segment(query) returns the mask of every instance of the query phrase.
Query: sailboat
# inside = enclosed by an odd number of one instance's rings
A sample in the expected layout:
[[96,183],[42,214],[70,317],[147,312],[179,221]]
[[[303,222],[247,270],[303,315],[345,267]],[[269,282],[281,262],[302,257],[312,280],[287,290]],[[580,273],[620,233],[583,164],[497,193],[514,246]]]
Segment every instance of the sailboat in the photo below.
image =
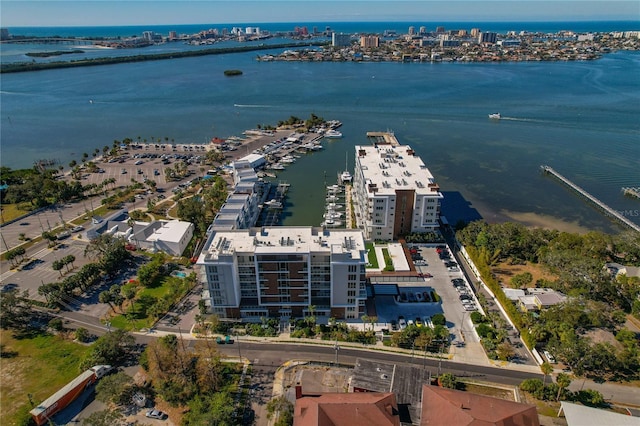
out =
[[342,185],[348,184],[352,182],[352,176],[350,172],[348,170],[348,152],[346,153],[345,164],[345,170],[339,175],[339,179]]

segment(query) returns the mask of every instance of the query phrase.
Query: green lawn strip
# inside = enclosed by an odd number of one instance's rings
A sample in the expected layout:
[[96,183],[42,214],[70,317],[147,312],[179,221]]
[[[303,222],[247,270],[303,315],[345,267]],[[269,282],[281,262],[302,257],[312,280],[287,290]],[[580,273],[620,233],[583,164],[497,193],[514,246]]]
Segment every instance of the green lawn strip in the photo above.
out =
[[365,243],[365,247],[368,253],[368,263],[367,268],[377,269],[378,267],[378,263],[377,256],[376,256],[374,243],[370,242],[366,242],[368,243]]
[[19,205],[14,203],[15,204],[2,204],[1,209],[2,207],[2,215],[0,215],[0,223],[3,223],[11,221],[29,212],[27,211],[19,209]]
[[164,277],[160,285],[153,287],[143,288],[139,289],[132,305],[127,309],[126,313],[120,314],[110,319],[111,327],[120,328],[126,330],[149,328],[153,325],[156,319],[147,313],[150,306],[149,301],[162,299],[172,293],[172,287],[178,290],[173,292],[175,296],[170,299],[169,307],[176,303],[190,290],[186,279],[168,276],[170,277]]
[[29,401],[29,393],[34,404],[40,403],[68,383],[80,373],[79,366],[91,347],[83,345],[51,335],[39,335],[33,338],[16,339],[7,331],[1,331],[3,352],[13,354],[9,357],[2,357],[2,371],[11,373],[4,374],[0,387],[0,424],[7,425],[15,424],[16,418],[22,418],[31,408]]
[[387,248],[382,248],[382,251],[385,263],[385,267],[384,270],[387,271],[394,271],[393,262],[391,257]]

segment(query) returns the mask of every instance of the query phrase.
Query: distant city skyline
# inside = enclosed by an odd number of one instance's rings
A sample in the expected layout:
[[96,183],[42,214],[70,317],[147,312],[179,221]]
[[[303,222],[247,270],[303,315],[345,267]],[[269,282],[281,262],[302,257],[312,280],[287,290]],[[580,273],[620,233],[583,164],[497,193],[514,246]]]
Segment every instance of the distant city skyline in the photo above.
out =
[[182,1],[145,0],[131,1],[107,0],[19,0],[1,0],[0,5],[0,23],[1,27],[56,26],[103,26],[204,24],[251,23],[335,22],[393,21],[413,23],[441,21],[473,22],[502,21],[600,21],[610,20],[640,21],[640,0],[606,1],[584,1],[572,0],[556,1],[528,0],[524,1],[512,0],[485,1],[479,0],[420,1],[360,0],[345,1],[323,0],[291,0],[269,1],[242,0],[212,1],[208,0]]

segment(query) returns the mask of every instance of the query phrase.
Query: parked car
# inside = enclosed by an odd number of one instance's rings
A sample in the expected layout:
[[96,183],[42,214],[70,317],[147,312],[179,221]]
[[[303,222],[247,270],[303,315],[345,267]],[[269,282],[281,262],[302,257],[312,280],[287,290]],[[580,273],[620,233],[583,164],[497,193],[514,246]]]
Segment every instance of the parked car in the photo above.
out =
[[422,327],[423,325],[423,323],[420,317],[416,317],[415,322],[415,323],[418,327]]
[[154,409],[147,411],[148,412],[144,415],[148,418],[163,420],[167,418],[168,416],[167,414],[159,410]]
[[400,316],[398,320],[398,323],[401,331],[407,327],[407,323],[403,316]]
[[397,331],[398,329],[398,322],[395,320],[391,320],[390,322],[392,331]]
[[80,231],[84,230],[84,227],[83,226],[76,226],[71,229],[71,232],[82,232]]

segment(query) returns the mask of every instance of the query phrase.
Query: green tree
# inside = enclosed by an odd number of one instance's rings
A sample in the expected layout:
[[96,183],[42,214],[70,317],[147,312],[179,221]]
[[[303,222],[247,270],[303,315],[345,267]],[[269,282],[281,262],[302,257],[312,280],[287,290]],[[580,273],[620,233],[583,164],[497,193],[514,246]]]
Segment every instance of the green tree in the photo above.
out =
[[558,391],[556,397],[556,401],[559,401],[561,394],[565,388],[566,389],[571,383],[571,377],[567,374],[563,373],[559,373],[556,378],[556,382],[558,387]]
[[280,396],[270,400],[267,404],[267,418],[270,420],[275,419],[274,425],[281,426],[291,426],[293,423],[293,417],[294,405],[284,396]]
[[83,368],[87,368],[96,365],[110,365],[114,366],[121,365],[132,352],[135,342],[134,337],[119,328],[115,330],[99,337],[93,345],[91,351],[83,363]]
[[452,389],[456,389],[458,385],[457,377],[450,373],[445,373],[441,375],[440,375],[438,379],[439,384],[443,387],[446,388]]
[[133,378],[122,371],[105,376],[100,380],[96,386],[96,398],[100,401],[107,403],[112,403],[118,405],[124,405],[131,402],[131,394],[130,390],[133,384]]
[[543,362],[540,367],[542,372],[544,376],[543,385],[545,385],[547,376],[553,373],[554,369],[552,365],[551,364],[547,362]]
[[198,395],[188,403],[189,409],[183,418],[183,425],[188,426],[212,425],[221,426],[234,426],[237,424],[234,420],[233,414],[234,412],[234,404],[232,396],[227,391],[221,391],[210,395]]
[[90,336],[90,335],[87,329],[82,327],[80,327],[75,330],[75,336],[76,340],[83,343],[88,341]]
[[531,284],[533,280],[533,275],[529,272],[523,272],[525,273],[518,274],[512,277],[510,280],[511,286],[518,289],[521,288],[526,287]]

